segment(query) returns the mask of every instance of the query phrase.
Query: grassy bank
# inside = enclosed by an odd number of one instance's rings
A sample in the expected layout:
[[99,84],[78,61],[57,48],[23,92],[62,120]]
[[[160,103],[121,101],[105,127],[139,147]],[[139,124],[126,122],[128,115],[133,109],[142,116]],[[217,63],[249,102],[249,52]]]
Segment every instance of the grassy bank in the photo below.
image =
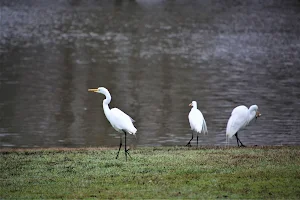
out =
[[125,162],[124,150],[120,155],[118,160],[114,159],[118,148],[110,149],[57,149],[23,150],[0,150],[1,157],[0,162],[1,173],[0,178],[0,198],[92,198],[224,198],[282,198],[295,199],[300,197],[300,146],[296,147],[265,147],[229,148],[207,147],[198,149],[194,148],[176,147],[140,148],[131,151],[132,158]]

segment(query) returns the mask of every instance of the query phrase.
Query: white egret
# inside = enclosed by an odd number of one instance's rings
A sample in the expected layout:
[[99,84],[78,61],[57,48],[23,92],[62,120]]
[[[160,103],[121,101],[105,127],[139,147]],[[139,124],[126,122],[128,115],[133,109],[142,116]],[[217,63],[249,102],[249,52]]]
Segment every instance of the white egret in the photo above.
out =
[[198,145],[198,137],[199,133],[204,133],[204,134],[208,133],[207,126],[204,118],[200,110],[197,109],[197,102],[195,101],[191,101],[193,102],[188,105],[193,107],[191,109],[191,110],[188,116],[189,121],[192,132],[192,137],[189,142],[188,142],[186,146],[191,146],[191,144],[190,143],[193,138],[193,132],[196,132],[197,134],[197,147]]
[[254,118],[257,118],[262,115],[258,112],[258,107],[257,105],[253,105],[248,109],[246,106],[242,105],[233,109],[231,116],[228,121],[226,131],[226,140],[228,144],[228,139],[235,135],[236,139],[237,139],[237,143],[239,147],[241,146],[245,147],[244,146],[238,137],[238,131],[240,131],[246,127]]
[[[126,147],[126,135],[127,133],[135,135],[137,131],[133,124],[134,120],[128,115],[124,113],[124,112],[117,108],[114,108],[110,109],[108,104],[111,102],[111,96],[109,92],[106,88],[102,87],[100,87],[96,89],[88,89],[88,91],[93,92],[104,94],[106,98],[103,101],[103,107],[104,113],[107,119],[110,123],[114,129],[120,133],[124,133],[125,135],[125,150],[126,162],[127,160],[127,154],[130,156],[128,151]],[[119,150],[116,157],[117,160],[122,144],[122,134],[120,137],[120,143]]]

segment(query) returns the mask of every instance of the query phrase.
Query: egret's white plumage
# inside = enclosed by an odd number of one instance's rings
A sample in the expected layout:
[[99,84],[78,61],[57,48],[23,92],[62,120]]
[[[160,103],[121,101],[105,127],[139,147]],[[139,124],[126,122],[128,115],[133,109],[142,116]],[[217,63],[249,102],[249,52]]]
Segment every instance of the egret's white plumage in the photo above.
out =
[[[134,136],[137,131],[133,124],[134,120],[128,115],[119,109],[118,108],[114,108],[110,109],[108,104],[111,102],[111,96],[109,92],[106,88],[102,87],[100,87],[96,89],[90,89],[87,91],[94,92],[104,94],[106,98],[103,101],[103,107],[104,113],[106,117],[114,129],[119,132],[125,134],[125,149],[126,161],[127,159],[127,154],[129,154],[127,149],[126,148],[126,133],[133,134]],[[122,135],[120,139],[120,144],[119,151],[122,145]],[[115,158],[118,158],[119,153],[118,151],[117,157]]]
[[201,133],[205,134],[208,133],[207,126],[204,118],[203,115],[199,109],[197,109],[197,103],[196,101],[192,101],[192,103],[188,105],[193,107],[191,109],[191,110],[188,116],[189,121],[192,132],[192,137],[190,141],[188,142],[187,146],[190,146],[190,142],[193,138],[193,132],[196,132],[197,134],[197,146],[198,144],[198,134]]
[[260,116],[261,115],[258,111],[258,107],[257,105],[253,105],[248,109],[246,106],[242,105],[233,109],[231,116],[228,121],[226,131],[226,136],[227,142],[228,144],[228,139],[235,135],[237,139],[238,147],[239,145],[239,141],[241,144],[241,146],[244,146],[239,139],[237,133],[242,130],[256,117],[256,118]]

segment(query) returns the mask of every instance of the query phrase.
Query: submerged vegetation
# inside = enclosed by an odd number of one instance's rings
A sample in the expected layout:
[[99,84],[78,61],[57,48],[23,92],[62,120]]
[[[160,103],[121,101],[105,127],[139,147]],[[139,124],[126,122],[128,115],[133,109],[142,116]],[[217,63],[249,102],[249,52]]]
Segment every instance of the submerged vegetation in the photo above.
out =
[[146,147],[130,150],[131,157],[126,163],[124,153],[120,155],[118,160],[115,159],[117,150],[108,148],[64,149],[39,149],[17,150],[1,150],[0,165],[1,171],[0,180],[0,198],[90,198],[188,198],[258,198],[262,199],[269,198],[282,198],[295,199],[300,197],[300,147],[254,147],[240,148],[232,147],[228,148],[212,147],[193,148],[177,147]]

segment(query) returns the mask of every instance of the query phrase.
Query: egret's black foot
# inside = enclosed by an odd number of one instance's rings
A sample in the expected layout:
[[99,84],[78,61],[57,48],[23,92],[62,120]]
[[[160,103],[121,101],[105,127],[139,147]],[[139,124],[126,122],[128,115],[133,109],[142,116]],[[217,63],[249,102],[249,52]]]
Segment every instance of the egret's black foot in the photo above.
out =
[[187,147],[191,147],[191,143],[189,141],[186,145]]
[[131,158],[132,158],[130,154],[129,155],[129,150],[131,149],[127,149],[126,151],[125,149],[125,153]]
[[129,155],[129,150],[131,149],[127,149],[126,151],[125,149],[125,153]]

